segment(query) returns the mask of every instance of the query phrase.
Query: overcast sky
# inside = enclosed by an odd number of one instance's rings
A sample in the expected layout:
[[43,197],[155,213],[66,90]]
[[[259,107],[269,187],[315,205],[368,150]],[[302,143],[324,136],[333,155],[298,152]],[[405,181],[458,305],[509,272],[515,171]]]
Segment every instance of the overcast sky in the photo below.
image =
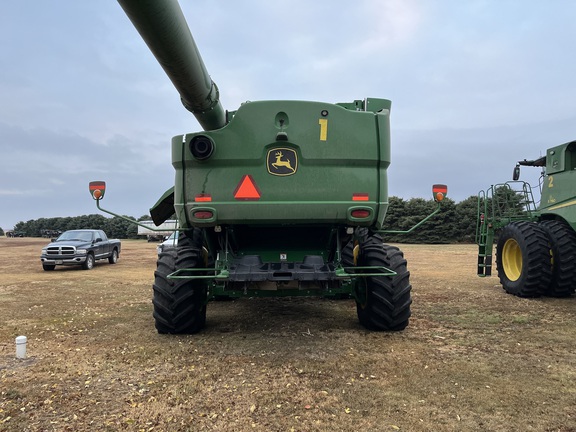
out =
[[[389,195],[430,198],[432,183],[448,183],[450,197],[459,202],[494,183],[509,180],[516,160],[538,158],[549,147],[576,139],[575,17],[576,2],[569,0],[428,0],[282,1],[192,0],[180,2],[209,72],[219,88],[224,109],[235,110],[245,100],[292,99],[344,102],[371,97],[392,99],[392,162],[389,172]],[[0,1],[0,228],[9,229],[22,220],[99,213],[87,190],[89,180],[105,180],[109,186],[103,206],[120,214],[141,217],[174,182],[170,151],[171,136],[201,130],[194,117],[183,108],[176,91],[115,0]],[[536,184],[539,169],[523,168],[523,178]]]

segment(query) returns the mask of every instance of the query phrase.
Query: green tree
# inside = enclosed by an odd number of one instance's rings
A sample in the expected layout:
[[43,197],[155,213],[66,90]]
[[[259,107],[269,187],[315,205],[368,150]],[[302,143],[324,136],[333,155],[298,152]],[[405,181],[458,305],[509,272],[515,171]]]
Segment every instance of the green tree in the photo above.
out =
[[[443,202],[439,212],[423,224],[409,233],[383,233],[384,241],[391,243],[449,243],[457,241],[459,236],[457,206],[453,200],[446,198]],[[433,199],[427,200],[420,198],[413,198],[407,201],[396,197],[389,197],[389,209],[384,224],[384,229],[394,231],[408,231],[434,211],[437,207],[437,203]]]
[[478,212],[478,197],[473,195],[456,204],[456,220],[455,227],[456,233],[455,240],[459,242],[469,243],[473,243],[475,240]]
[[[416,235],[419,243],[440,244],[452,243],[456,241],[457,233],[456,225],[458,221],[455,202],[449,198],[444,198],[439,212],[420,227],[416,229]],[[424,217],[433,212],[438,204],[433,200],[427,201],[427,212]]]
[[494,217],[512,217],[526,214],[526,204],[527,200],[521,192],[513,190],[509,185],[502,185],[495,188],[491,200],[491,202]]
[[[137,226],[134,224],[120,217],[117,216],[107,220],[104,230],[110,238],[137,238]],[[130,220],[135,221],[135,218],[128,216],[123,216]]]
[[[35,220],[30,220],[26,222],[20,222],[15,225],[14,230],[19,232],[23,232],[26,236],[39,237],[55,231],[63,231],[75,229],[103,229],[110,237],[123,238],[137,238],[137,226],[119,217],[115,217],[110,219],[98,214],[92,214],[73,217],[42,218]],[[126,217],[130,220],[136,220],[131,217]]]
[[[384,222],[383,229],[388,230],[399,230],[402,223],[402,219],[406,212],[405,211],[406,202],[401,198],[393,196],[389,197],[389,205]],[[383,234],[384,241],[392,243],[400,241],[400,236],[396,234]]]

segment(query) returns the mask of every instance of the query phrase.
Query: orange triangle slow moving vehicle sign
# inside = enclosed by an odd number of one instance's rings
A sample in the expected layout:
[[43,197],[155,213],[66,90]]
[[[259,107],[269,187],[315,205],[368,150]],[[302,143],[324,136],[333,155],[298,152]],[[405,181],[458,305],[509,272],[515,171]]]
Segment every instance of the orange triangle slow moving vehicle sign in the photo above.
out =
[[251,175],[244,175],[238,186],[234,192],[234,198],[238,200],[256,200],[260,199],[261,195]]

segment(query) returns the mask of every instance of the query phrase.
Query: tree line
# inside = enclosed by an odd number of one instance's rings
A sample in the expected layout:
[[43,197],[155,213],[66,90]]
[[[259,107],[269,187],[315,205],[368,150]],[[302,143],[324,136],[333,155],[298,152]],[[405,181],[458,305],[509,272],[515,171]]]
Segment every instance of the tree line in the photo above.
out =
[[[395,243],[425,243],[429,244],[452,243],[474,243],[477,221],[478,199],[475,195],[457,203],[447,197],[443,202],[440,212],[425,223],[408,234],[392,233],[383,233],[384,242]],[[98,214],[70,217],[42,218],[16,224],[13,230],[29,237],[53,237],[55,233],[73,229],[103,229],[110,238],[132,239],[143,237],[137,235],[137,226],[130,222],[119,217],[108,218]],[[428,215],[433,212],[436,207],[435,201],[418,198],[405,199],[392,196],[389,200],[389,206],[383,229],[390,231],[406,231]],[[136,221],[149,220],[150,216],[142,216],[137,219],[126,215],[129,220]]]
[[434,216],[422,225],[408,233],[398,231],[407,231],[435,210],[437,205],[433,199],[413,198],[407,200],[393,196],[389,198],[389,208],[384,223],[383,229],[390,232],[381,234],[386,243],[416,243],[431,244],[454,243],[470,243],[474,242],[477,214],[477,197],[471,197],[457,204],[447,197],[442,203],[441,210]]
[[[138,238],[137,233],[137,226],[130,221],[137,221],[134,217],[129,216],[125,216],[129,221],[119,217],[108,218],[98,214],[92,214],[73,217],[42,218],[18,223],[14,226],[14,233],[21,233],[27,237],[43,237],[50,238],[57,237],[60,233],[68,230],[81,229],[98,229],[102,230],[111,238],[131,239]],[[137,220],[139,221],[151,218],[147,216],[143,216]]]

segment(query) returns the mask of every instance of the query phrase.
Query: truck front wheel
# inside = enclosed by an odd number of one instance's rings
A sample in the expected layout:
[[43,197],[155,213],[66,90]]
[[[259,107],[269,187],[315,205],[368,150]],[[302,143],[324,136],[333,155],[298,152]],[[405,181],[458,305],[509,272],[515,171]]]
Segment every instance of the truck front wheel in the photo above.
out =
[[360,323],[369,330],[384,331],[400,331],[407,327],[411,313],[410,306],[412,302],[411,295],[411,285],[409,281],[409,272],[402,252],[397,247],[383,244],[380,236],[375,234],[370,236],[361,244],[358,259],[358,266],[372,266],[385,267],[395,272],[396,276],[371,276],[359,278],[356,283],[356,294],[357,312]]
[[86,259],[82,265],[82,268],[85,270],[90,270],[94,267],[95,259],[93,254],[92,253],[88,253],[86,257]]
[[500,281],[505,291],[511,294],[523,297],[536,297],[549,286],[552,275],[550,250],[546,233],[536,223],[524,221],[509,223],[502,230],[496,248],[496,262]]
[[[159,334],[189,334],[198,332],[205,326],[206,316],[207,288],[206,282],[202,279],[168,279],[169,275],[177,270],[198,268],[203,267],[202,242],[202,231],[197,229],[180,234],[177,248],[161,252],[157,262],[157,267],[153,289],[153,301],[155,325]],[[198,273],[190,273],[190,275],[198,275]]]

